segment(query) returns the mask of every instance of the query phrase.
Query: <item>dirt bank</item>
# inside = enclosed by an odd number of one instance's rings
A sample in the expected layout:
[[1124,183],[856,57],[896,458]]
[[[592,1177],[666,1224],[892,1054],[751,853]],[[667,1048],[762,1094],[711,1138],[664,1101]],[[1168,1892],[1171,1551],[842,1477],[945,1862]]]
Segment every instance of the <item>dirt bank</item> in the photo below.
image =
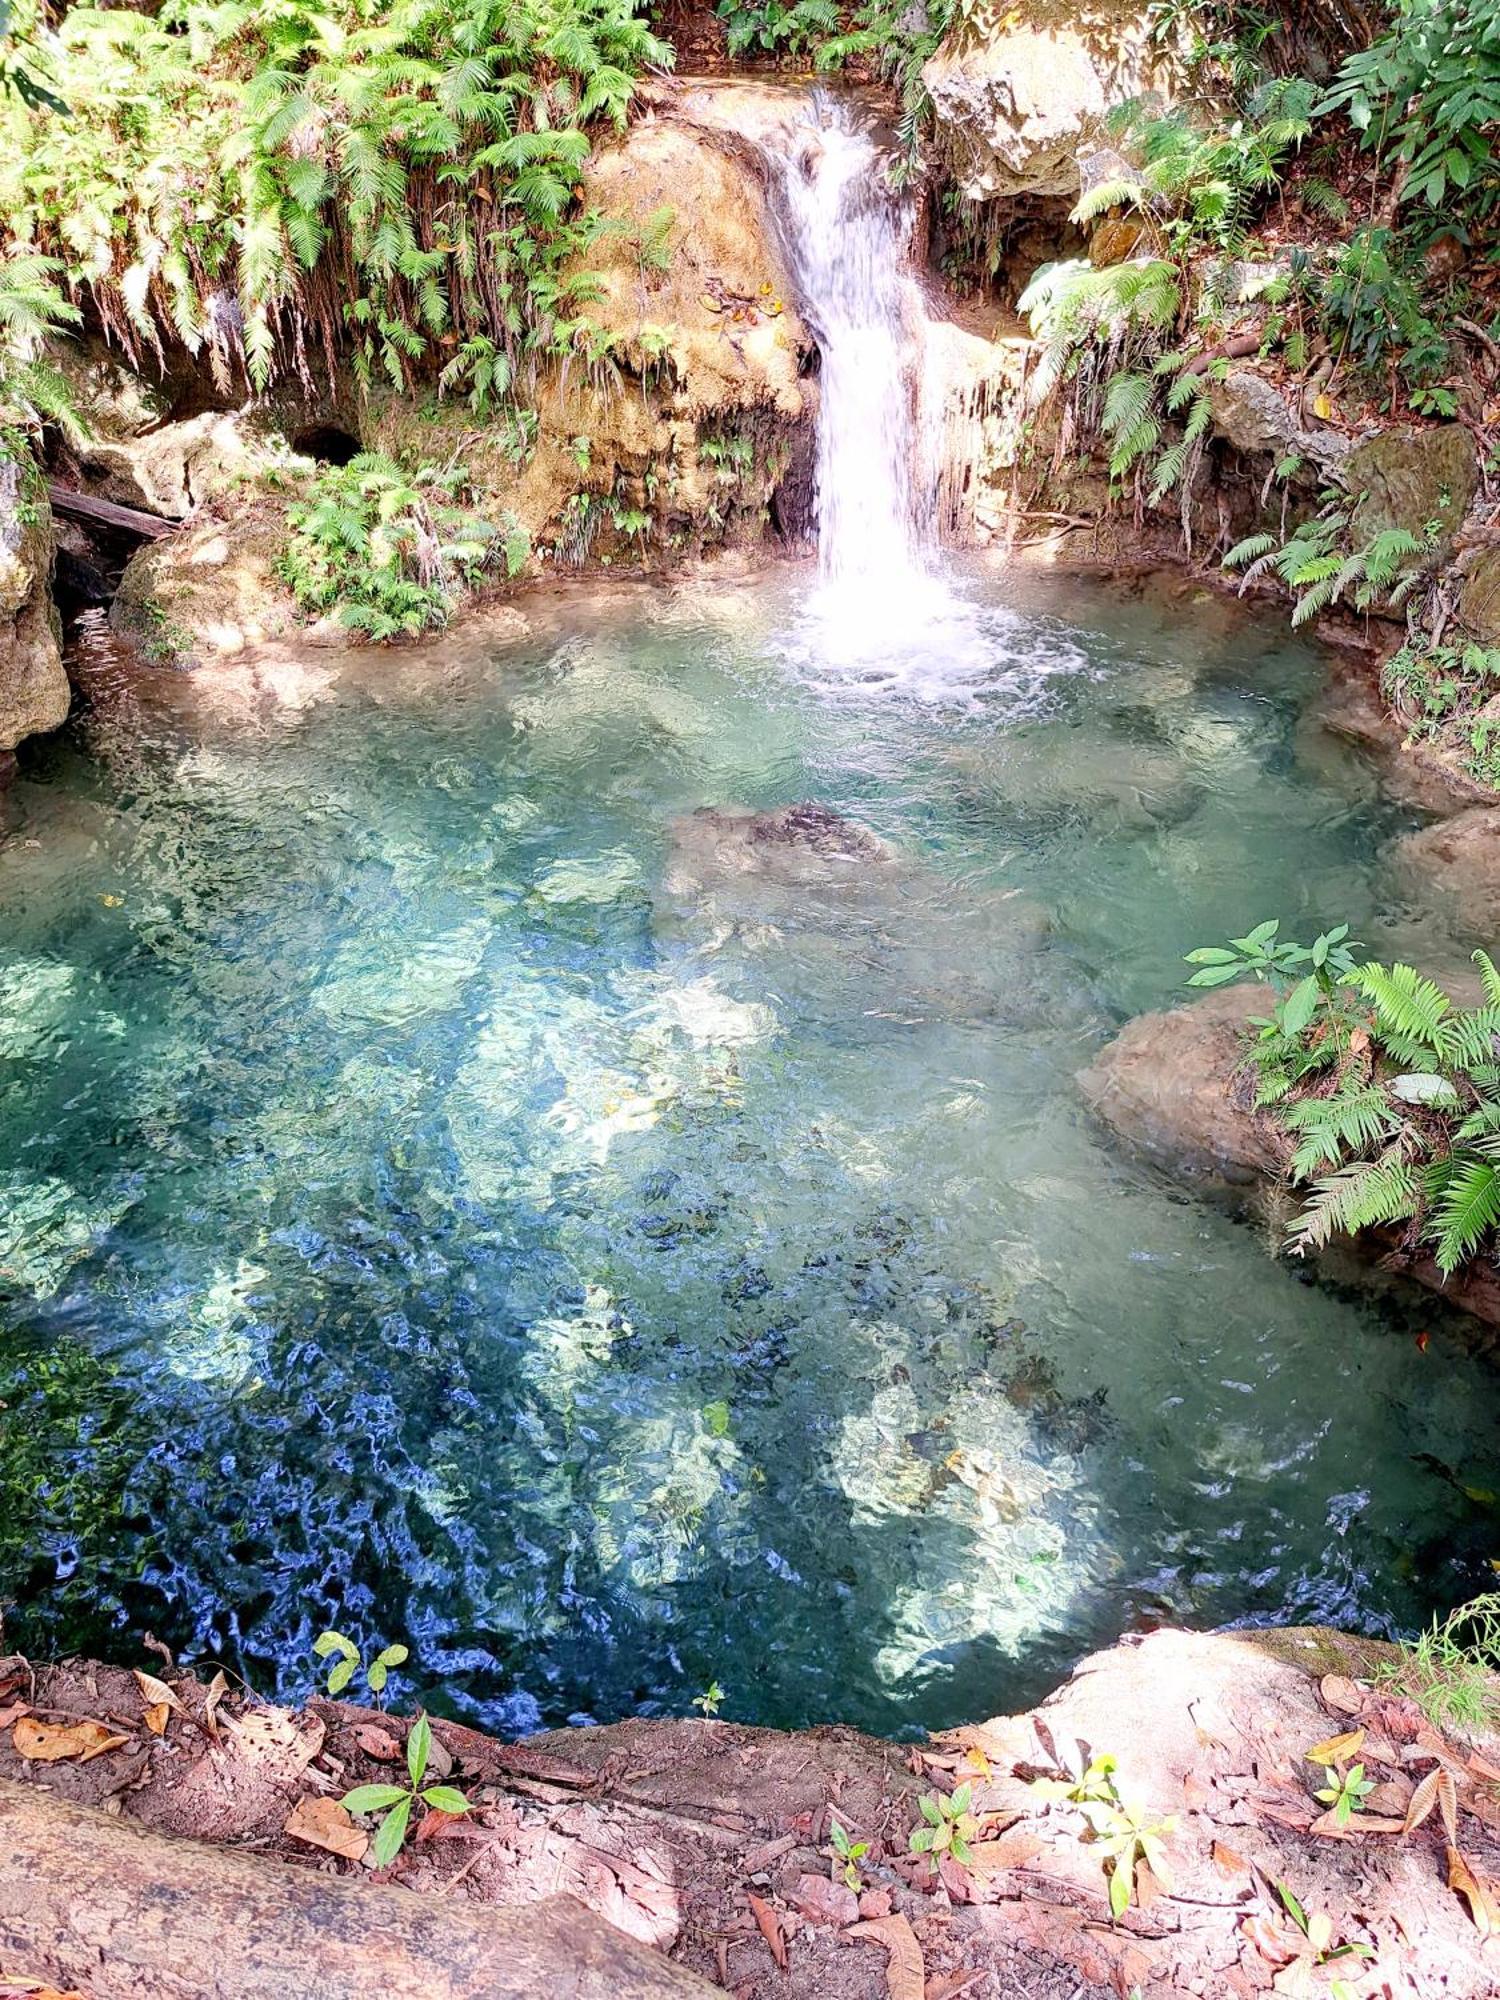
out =
[[[1436,1735],[1413,1702],[1361,1680],[1388,1650],[1317,1631],[1202,1636],[1164,1629],[1093,1656],[1039,1709],[902,1746],[834,1727],[790,1735],[713,1720],[633,1721],[506,1744],[439,1719],[430,1771],[469,1800],[467,1816],[416,1812],[412,1839],[388,1869],[373,1867],[368,1822],[338,1808],[349,1787],[400,1778],[408,1719],[318,1698],[296,1716],[148,1660],[145,1687],[130,1670],[87,1663],[0,1665],[0,1812],[8,1860],[0,1866],[0,1971],[13,1980],[44,1977],[96,2000],[151,1990],[233,1996],[264,1991],[232,1935],[192,1989],[153,1979],[120,1906],[131,1890],[104,1819],[74,1814],[59,1842],[54,1798],[136,1825],[154,1950],[171,1957],[173,1887],[232,1849],[257,1856],[256,1903],[292,1895],[305,1922],[308,1870],[366,1888],[369,1963],[401,1950],[399,1914],[426,1899],[431,1992],[454,1991],[445,1952],[474,1953],[472,1916],[489,1908],[522,1950],[534,1917],[560,1991],[586,1993],[614,1929],[658,1956],[622,1960],[618,1992],[691,1992],[696,1980],[751,2000],[862,2000],[889,1993],[896,2000],[1096,2000],[1100,1996],[1331,1994],[1337,1977],[1353,1996],[1492,1995],[1498,1980],[1488,1883],[1500,1873],[1500,1774],[1473,1745]],[[971,1787],[968,1863],[911,1853],[911,1837],[960,1786]],[[1345,1826],[1320,1801],[1332,1762],[1359,1762],[1377,1787]],[[864,1848],[849,1887],[829,1844],[835,1823]],[[295,1991],[344,1994],[338,1965],[318,1962]],[[472,1995],[517,1992],[511,1973],[468,1974]],[[548,1899],[561,1894],[588,1906],[560,1929]],[[1125,1867],[1130,1906],[1112,1918],[1109,1881]],[[1151,1862],[1116,1841],[1138,1827],[1152,1833]],[[336,1890],[339,1937],[354,1919],[344,1885]],[[1101,1755],[1116,1763],[1080,1786],[1077,1774]]]

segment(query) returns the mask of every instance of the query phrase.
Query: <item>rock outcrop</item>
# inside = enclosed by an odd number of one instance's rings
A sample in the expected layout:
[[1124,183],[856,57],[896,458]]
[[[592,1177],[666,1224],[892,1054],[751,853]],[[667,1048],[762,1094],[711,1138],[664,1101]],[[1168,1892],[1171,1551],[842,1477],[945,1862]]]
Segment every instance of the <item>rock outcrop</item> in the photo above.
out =
[[961,9],[947,38],[922,72],[933,101],[939,146],[963,194],[974,201],[1022,195],[1076,197],[1081,187],[1079,155],[1097,142],[1110,109],[1149,92],[1166,93],[1173,67],[1151,35],[1147,8],[1120,0],[1048,0],[1017,13],[999,0],[973,0]]
[[1474,806],[1436,824],[1402,836],[1395,848],[1397,868],[1424,903],[1439,896],[1461,927],[1492,945],[1500,938],[1500,807]]
[[[1267,1214],[1284,1210],[1281,1190],[1290,1147],[1275,1120],[1254,1106],[1252,1081],[1244,1073],[1247,1050],[1245,1020],[1265,1006],[1265,988],[1235,987],[1214,990],[1186,1005],[1134,1018],[1079,1077],[1080,1089],[1094,1113],[1125,1144],[1181,1180],[1230,1193],[1241,1208]],[[1500,1269],[1479,1259],[1447,1279],[1427,1252],[1406,1246],[1398,1229],[1366,1231],[1338,1248],[1395,1276],[1409,1279],[1490,1327],[1500,1327]]]
[[1447,424],[1425,429],[1385,429],[1360,443],[1348,456],[1342,475],[1343,484],[1355,502],[1350,531],[1356,548],[1393,527],[1422,539],[1430,534],[1435,544],[1447,544],[1457,531],[1479,486],[1479,469],[1472,434],[1460,424]]
[[42,484],[28,458],[0,454],[0,772],[16,746],[27,737],[55,729],[67,718],[70,702],[69,686],[61,658],[59,625],[49,591],[54,549],[51,516]]

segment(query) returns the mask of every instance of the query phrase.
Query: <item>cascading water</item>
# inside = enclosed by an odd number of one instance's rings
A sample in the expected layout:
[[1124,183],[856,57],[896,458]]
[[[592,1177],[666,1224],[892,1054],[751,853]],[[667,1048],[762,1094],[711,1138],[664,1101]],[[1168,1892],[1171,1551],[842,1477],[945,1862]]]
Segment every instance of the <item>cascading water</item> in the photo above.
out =
[[819,92],[811,99],[807,119],[786,130],[787,153],[772,163],[779,169],[781,233],[804,316],[820,345],[821,375],[817,446],[817,509],[820,570],[830,584],[879,583],[883,596],[921,574],[923,538],[914,489],[916,443],[904,255],[910,217],[888,188],[880,149],[847,106]]

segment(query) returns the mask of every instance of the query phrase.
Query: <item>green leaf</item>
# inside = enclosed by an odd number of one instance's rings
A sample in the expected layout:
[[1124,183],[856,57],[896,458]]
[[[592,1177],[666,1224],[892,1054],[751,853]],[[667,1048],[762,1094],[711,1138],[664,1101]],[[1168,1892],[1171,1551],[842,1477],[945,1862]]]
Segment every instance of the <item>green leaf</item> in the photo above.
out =
[[1309,975],[1293,988],[1282,1007],[1282,1027],[1288,1035],[1299,1035],[1308,1027],[1316,1011],[1320,996],[1320,988],[1316,975]]
[[728,1434],[731,1416],[730,1407],[727,1401],[719,1400],[705,1406],[703,1413],[705,1427],[710,1436],[722,1438]]
[[336,1696],[349,1684],[355,1669],[355,1661],[345,1656],[337,1662],[330,1671],[327,1681],[327,1691],[330,1696]]
[[406,1745],[407,1765],[414,1785],[420,1785],[428,1762],[431,1744],[431,1731],[429,1721],[425,1713],[420,1713],[410,1728]]
[[338,1652],[347,1660],[358,1660],[358,1650],[345,1635],[331,1629],[322,1633],[313,1643],[313,1652],[320,1658],[327,1658],[331,1653]]
[[1115,1920],[1122,1919],[1130,1904],[1132,1889],[1129,1871],[1123,1858],[1115,1864],[1110,1877],[1109,1888],[1109,1902],[1112,1915]]
[[403,1796],[401,1802],[393,1807],[380,1824],[372,1844],[372,1859],[377,1868],[387,1866],[394,1860],[404,1840],[410,1816],[412,1801],[410,1794]]
[[389,1783],[375,1783],[357,1787],[345,1795],[340,1802],[347,1811],[358,1813],[369,1813],[381,1811],[398,1803],[409,1796],[405,1788]]
[[949,1800],[948,1809],[950,1817],[957,1818],[970,1810],[972,1795],[972,1783],[966,1782],[954,1790]]
[[924,1794],[918,1800],[918,1806],[923,1818],[934,1828],[940,1826],[942,1818],[937,1801],[932,1794]]
[[470,1803],[462,1793],[452,1786],[438,1785],[426,1789],[422,1795],[425,1803],[436,1810],[455,1815],[466,1813],[470,1810]]
[[386,1647],[377,1656],[373,1666],[389,1668],[401,1665],[409,1658],[409,1650],[405,1644],[396,1643]]
[[1185,963],[1206,965],[1233,965],[1241,962],[1240,955],[1231,950],[1220,947],[1204,947],[1188,952],[1185,956]]
[[933,1828],[929,1826],[923,1826],[913,1831],[910,1838],[910,1850],[914,1853],[929,1853],[934,1849],[935,1835]]
[[371,1665],[367,1672],[367,1684],[372,1692],[379,1694],[383,1692],[387,1681],[387,1668],[378,1657]]

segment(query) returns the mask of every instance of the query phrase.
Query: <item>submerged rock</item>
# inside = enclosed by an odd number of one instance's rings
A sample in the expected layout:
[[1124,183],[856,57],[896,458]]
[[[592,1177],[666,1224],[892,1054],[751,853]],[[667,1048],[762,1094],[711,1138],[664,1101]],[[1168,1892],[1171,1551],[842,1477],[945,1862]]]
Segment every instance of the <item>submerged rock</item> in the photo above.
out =
[[1475,806],[1439,823],[1402,836],[1393,849],[1397,865],[1427,901],[1434,890],[1448,903],[1459,925],[1492,945],[1500,933],[1500,808]]
[[757,969],[757,983],[794,995],[801,1009],[813,1015],[918,1021],[1038,1017],[1048,1006],[1031,959],[1047,928],[1045,915],[1014,891],[950,904],[939,874],[905,858],[880,837],[822,804],[805,802],[765,812],[702,808],[674,822],[669,857],[656,898],[657,933],[716,960],[725,950]]

